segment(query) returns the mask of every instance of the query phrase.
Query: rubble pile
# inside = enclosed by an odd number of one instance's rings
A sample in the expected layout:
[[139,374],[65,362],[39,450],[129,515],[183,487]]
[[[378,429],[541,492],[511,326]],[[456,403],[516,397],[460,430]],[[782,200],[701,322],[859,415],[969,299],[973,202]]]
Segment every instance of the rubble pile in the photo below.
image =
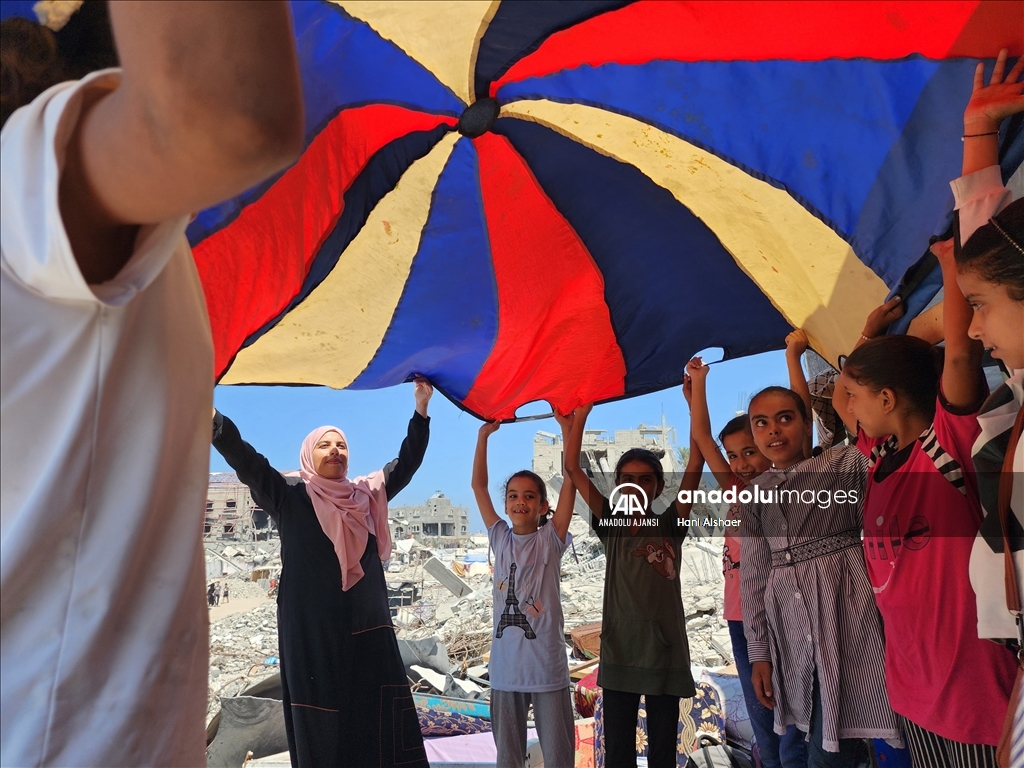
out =
[[[450,573],[440,573],[448,587],[427,572],[441,562],[454,573],[452,552],[434,552],[434,564],[425,568],[423,562],[390,569],[386,576],[390,585],[415,585],[418,599],[393,609],[397,638],[411,642],[437,638],[447,651],[452,671],[439,670],[443,683],[432,684],[429,673],[416,682],[417,691],[442,687],[455,695],[461,690],[481,690],[473,686],[486,683],[486,659],[490,648],[492,629],[492,578],[488,568],[465,569],[455,584],[462,596],[454,595]],[[721,538],[688,536],[677,558],[692,661],[697,665],[712,667],[732,662],[727,624],[723,617],[723,577],[721,571]],[[218,696],[233,696],[266,676],[277,662],[276,605],[271,602],[247,613],[232,616],[211,625],[210,718],[219,708]],[[601,545],[585,521],[577,517],[572,522],[573,547],[567,549],[562,561],[562,602],[567,639],[572,628],[601,620],[606,558]],[[244,597],[258,585],[236,579],[224,579],[230,582],[232,599]]]
[[204,544],[207,554],[207,559],[214,558],[222,561],[228,568],[225,576],[237,574],[251,574],[254,569],[269,569],[273,571],[279,571],[281,566],[280,545],[280,539],[242,542],[233,541],[223,546],[207,540]]
[[[423,584],[420,600],[399,612],[396,622],[396,631],[399,637],[418,639],[436,635],[447,645],[454,664],[465,666],[480,660],[456,657],[453,650],[465,644],[473,644],[478,637],[489,638],[492,624],[492,583],[490,574],[467,575],[461,578],[473,591],[468,595],[456,597],[419,566],[405,569],[393,577]],[[677,558],[693,663],[708,666],[718,666],[732,661],[726,621],[723,617],[724,601],[720,538],[688,538]],[[566,551],[562,561],[562,605],[567,635],[574,627],[601,620],[606,559],[602,546],[585,521],[576,516],[570,527],[574,545]]]
[[263,598],[267,596],[267,590],[249,579],[245,579],[236,577],[222,577],[214,580],[229,588],[229,600],[237,600],[246,599]]
[[230,616],[210,626],[210,666],[207,721],[220,710],[219,697],[229,697],[237,695],[266,676],[278,662],[278,641],[275,603],[269,602],[248,612]]

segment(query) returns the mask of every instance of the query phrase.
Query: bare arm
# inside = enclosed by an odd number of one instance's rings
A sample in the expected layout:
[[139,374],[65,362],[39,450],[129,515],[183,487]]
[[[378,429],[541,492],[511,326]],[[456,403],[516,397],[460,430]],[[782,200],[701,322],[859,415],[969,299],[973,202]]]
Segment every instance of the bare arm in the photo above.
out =
[[[785,340],[786,346],[786,358],[790,389],[798,395],[804,403],[805,409],[809,419],[812,415],[811,398],[801,361],[802,356],[808,347],[808,339],[806,333],[801,329],[796,329],[786,336]],[[811,435],[807,435],[804,440],[804,457],[810,457],[812,449],[812,440]]]
[[600,519],[603,509],[605,499],[582,468],[580,462],[583,433],[585,429],[586,419],[594,405],[588,404],[575,409],[569,437],[565,444],[564,465],[566,477],[579,490],[588,506],[596,519]]
[[110,19],[123,71],[120,87],[109,93],[98,92],[86,103],[69,144],[60,187],[60,208],[69,239],[83,275],[92,285],[114,277],[132,254],[136,226],[189,214],[237,194],[293,161],[302,148],[304,127],[301,88],[289,10],[284,0],[239,1],[223,2],[111,2]]
[[[576,494],[575,486],[563,467],[563,480],[556,506],[551,522],[554,526],[560,540],[564,542],[566,537],[573,513]],[[569,442],[574,415],[563,416],[558,413],[557,409],[552,406],[552,410],[561,428],[563,448]]]
[[1003,184],[998,161],[998,128],[1003,119],[1024,110],[1024,83],[1019,81],[1024,71],[1024,57],[1020,58],[1015,66],[1004,80],[1006,53],[1005,49],[999,55],[988,86],[984,82],[984,67],[981,63],[976,68],[972,93],[964,113],[963,176],[952,182],[958,214],[960,243],[967,243],[973,234],[1012,201],[1011,193]]
[[976,68],[972,95],[964,114],[964,130],[962,175],[967,175],[987,167],[998,164],[998,128],[1003,119],[1024,109],[1024,82],[1018,82],[1024,71],[1024,57],[1020,58],[1004,80],[1004,76],[1008,51],[1004,49],[999,52],[988,87],[984,83],[984,63],[979,63]]
[[706,383],[708,368],[699,358],[695,358],[687,364],[687,374],[691,383],[692,393],[690,400],[691,420],[691,442],[695,442],[705,462],[722,489],[729,487],[732,481],[732,472],[728,462],[722,453],[712,434],[710,417],[707,404]]
[[474,458],[472,477],[472,486],[477,505],[486,528],[489,529],[500,519],[493,505],[488,488],[489,478],[487,464],[487,441],[490,435],[497,431],[500,425],[498,422],[486,422],[480,428]]
[[[693,491],[699,487],[703,468],[705,462],[699,447],[691,432],[688,461],[683,473],[679,491]],[[692,502],[688,504],[682,504],[676,499],[676,513],[681,517],[688,516],[692,509]]]
[[982,344],[968,337],[968,329],[972,320],[973,311],[960,290],[956,280],[956,268],[952,241],[944,241],[931,246],[939,261],[943,278],[943,326],[945,342],[945,351],[942,378],[942,390],[946,401],[955,408],[968,408],[979,405],[984,387],[984,382],[981,374]]

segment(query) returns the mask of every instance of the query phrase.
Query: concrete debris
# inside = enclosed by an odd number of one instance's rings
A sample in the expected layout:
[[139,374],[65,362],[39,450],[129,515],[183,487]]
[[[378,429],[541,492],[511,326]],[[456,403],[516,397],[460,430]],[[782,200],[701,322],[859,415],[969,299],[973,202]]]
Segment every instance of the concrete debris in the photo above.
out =
[[257,543],[253,541],[222,545],[218,542],[205,540],[206,575],[208,581],[231,577],[248,580],[258,579],[268,580],[277,578],[281,570],[280,539],[273,539]]
[[439,581],[452,592],[455,596],[460,598],[470,593],[472,588],[440,560],[435,557],[430,557],[423,566],[424,570]]
[[[277,635],[276,604],[269,601],[248,612],[232,615],[212,624],[210,628],[210,668],[207,721],[220,710],[219,697],[234,697],[267,675],[273,665],[268,667],[265,663],[268,657],[279,657]],[[233,599],[236,590],[245,582],[227,578]]]
[[221,605],[230,605],[231,601],[243,600],[264,599],[267,597],[267,590],[255,582],[246,579],[236,578],[222,578],[215,580],[229,587],[230,601],[226,604],[222,601]]
[[410,669],[421,678],[422,681],[430,685],[436,691],[440,692],[444,690],[446,686],[446,675],[420,665],[411,665]]

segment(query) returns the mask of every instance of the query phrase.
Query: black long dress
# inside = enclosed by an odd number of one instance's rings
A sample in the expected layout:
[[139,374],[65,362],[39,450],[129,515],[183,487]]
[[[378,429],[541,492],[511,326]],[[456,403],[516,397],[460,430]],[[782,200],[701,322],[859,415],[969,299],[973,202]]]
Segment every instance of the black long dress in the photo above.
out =
[[[278,596],[278,626],[285,722],[292,766],[367,768],[371,766],[413,768],[428,766],[421,731],[389,611],[384,572],[372,533],[360,562],[365,574],[349,591],[343,593],[340,566],[331,540],[324,534],[302,480],[282,477],[252,446],[243,441],[235,425],[219,413],[215,416],[213,444],[252,493],[254,501],[273,518],[281,537],[282,571]],[[388,500],[406,486],[423,459],[429,436],[429,420],[414,413],[398,456],[384,468]]]

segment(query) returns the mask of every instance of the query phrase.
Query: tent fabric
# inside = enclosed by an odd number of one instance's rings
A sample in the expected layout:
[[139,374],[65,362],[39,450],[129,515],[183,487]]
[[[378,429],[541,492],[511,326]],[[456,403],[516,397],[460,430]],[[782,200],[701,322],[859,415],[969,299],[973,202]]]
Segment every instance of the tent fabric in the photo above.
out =
[[[948,224],[953,201],[947,182],[959,175],[962,119],[977,61],[990,63],[1002,46],[1021,56],[1024,5],[1015,0],[789,2],[563,0],[399,2],[302,0],[291,4],[305,100],[306,150],[293,166],[231,200],[200,213],[187,231],[205,290],[216,348],[216,375],[222,384],[313,384],[360,389],[391,386],[422,373],[453,401],[482,418],[511,419],[524,404],[544,398],[560,410],[679,385],[688,358],[702,350],[719,347],[727,359],[779,348],[791,327],[805,327],[813,347],[833,364],[853,347],[867,312],[883,300]],[[1004,178],[1018,170],[1024,153],[1022,121],[1009,120],[1000,139]]]

